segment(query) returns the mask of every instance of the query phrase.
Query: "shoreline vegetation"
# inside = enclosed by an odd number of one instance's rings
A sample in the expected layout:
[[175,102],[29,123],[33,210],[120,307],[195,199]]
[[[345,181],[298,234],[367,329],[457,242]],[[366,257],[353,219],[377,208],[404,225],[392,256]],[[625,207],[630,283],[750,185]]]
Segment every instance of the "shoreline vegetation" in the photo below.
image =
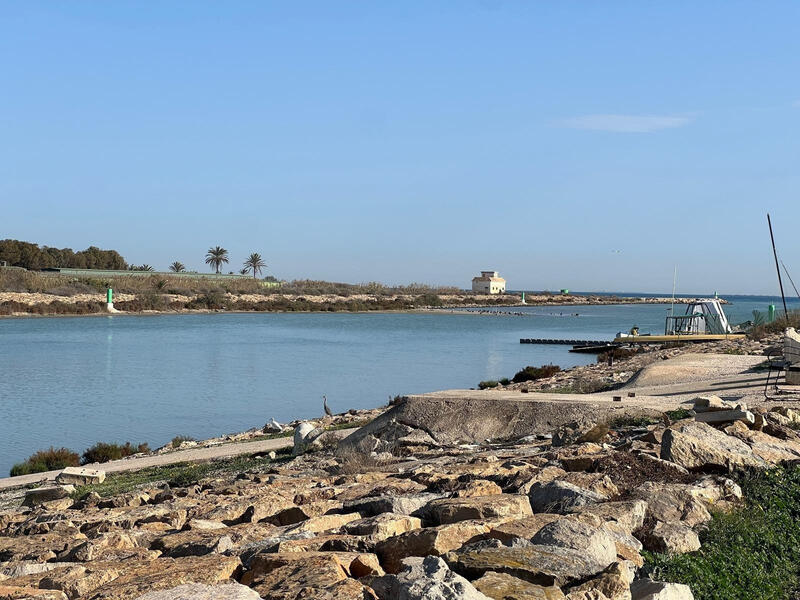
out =
[[[135,277],[78,277],[13,268],[0,268],[0,316],[29,316],[106,314],[106,288],[114,289],[114,308],[124,313],[196,313],[225,311],[236,312],[358,312],[509,307],[522,305],[520,292],[497,295],[478,294],[451,287],[437,287],[420,284],[401,286],[388,286],[378,283],[353,284],[306,280],[298,280],[265,286],[263,281],[252,279],[218,280],[161,274]],[[559,305],[659,304],[672,302],[671,298],[564,294],[548,292],[526,293],[526,306]],[[677,298],[674,303],[687,303],[687,298]]]

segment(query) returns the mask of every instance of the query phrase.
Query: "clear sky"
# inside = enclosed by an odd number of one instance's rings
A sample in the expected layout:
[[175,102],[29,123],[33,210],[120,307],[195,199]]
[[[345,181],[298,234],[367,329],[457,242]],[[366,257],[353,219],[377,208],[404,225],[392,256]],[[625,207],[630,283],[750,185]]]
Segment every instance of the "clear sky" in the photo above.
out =
[[771,211],[781,256],[800,283],[800,2],[640,2],[362,1],[110,2],[26,0],[0,3],[0,236],[79,250],[91,244],[119,250],[129,261],[165,269],[174,259],[200,270],[208,246],[226,246],[237,271],[248,252],[260,251],[274,276],[361,282],[456,284],[465,288],[480,269],[498,269],[513,289],[669,291],[677,264],[679,292],[775,293],[777,289],[765,215]]

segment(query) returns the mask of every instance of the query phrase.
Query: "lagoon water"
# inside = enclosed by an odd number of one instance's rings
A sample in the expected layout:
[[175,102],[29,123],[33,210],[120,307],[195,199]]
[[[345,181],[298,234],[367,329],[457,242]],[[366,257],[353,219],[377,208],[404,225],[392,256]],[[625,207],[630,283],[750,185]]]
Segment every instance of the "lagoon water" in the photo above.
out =
[[[509,377],[526,365],[557,364],[566,367],[595,361],[595,355],[570,354],[567,346],[519,345],[521,336],[607,340],[637,324],[642,332],[662,333],[667,306],[659,305],[604,306],[528,307],[492,310],[489,314],[428,313],[306,314],[275,314],[265,313],[0,319],[0,476],[6,475],[12,464],[47,446],[65,446],[80,452],[97,441],[148,442],[154,449],[179,434],[202,438],[259,427],[272,417],[281,421],[322,416],[322,394],[326,394],[334,412],[384,405],[389,396],[475,386],[481,380]],[[774,298],[738,297],[725,309],[733,324],[751,318],[752,309],[764,310]]]

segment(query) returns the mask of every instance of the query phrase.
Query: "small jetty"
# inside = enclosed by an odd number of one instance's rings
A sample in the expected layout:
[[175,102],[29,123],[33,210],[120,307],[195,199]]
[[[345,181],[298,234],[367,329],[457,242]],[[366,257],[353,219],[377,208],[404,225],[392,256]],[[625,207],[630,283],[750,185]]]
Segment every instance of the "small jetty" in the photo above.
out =
[[584,353],[601,353],[618,347],[622,344],[599,340],[554,339],[546,338],[521,338],[519,343],[524,344],[555,345],[569,345],[573,347],[569,352]]

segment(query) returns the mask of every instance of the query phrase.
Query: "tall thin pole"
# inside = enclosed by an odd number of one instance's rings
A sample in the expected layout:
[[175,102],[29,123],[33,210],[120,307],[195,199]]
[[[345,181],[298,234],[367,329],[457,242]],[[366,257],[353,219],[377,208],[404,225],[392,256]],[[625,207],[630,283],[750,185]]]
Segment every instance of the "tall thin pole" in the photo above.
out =
[[797,288],[793,281],[790,274],[783,261],[781,260],[781,264],[795,292],[795,293],[798,297],[799,300],[800,298],[800,293]]
[[785,316],[788,321],[788,311],[785,298],[780,269],[774,239],[773,231],[770,216],[768,212],[767,216],[773,251],[779,283],[780,290],[784,308]]

